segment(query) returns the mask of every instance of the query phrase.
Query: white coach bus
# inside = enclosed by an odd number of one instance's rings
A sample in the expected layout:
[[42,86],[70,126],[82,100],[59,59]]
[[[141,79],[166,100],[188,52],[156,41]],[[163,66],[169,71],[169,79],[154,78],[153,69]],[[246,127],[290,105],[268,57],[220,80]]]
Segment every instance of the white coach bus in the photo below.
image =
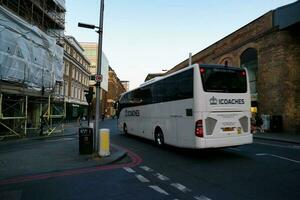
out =
[[201,65],[195,64],[169,75],[151,80],[143,84],[138,88],[122,94],[119,100],[117,108],[118,122],[118,128],[126,134],[131,134],[153,140],[160,146],[167,144],[178,147],[202,149],[203,148],[214,148],[240,145],[252,143],[253,139],[250,130],[250,92],[246,69],[216,65]]

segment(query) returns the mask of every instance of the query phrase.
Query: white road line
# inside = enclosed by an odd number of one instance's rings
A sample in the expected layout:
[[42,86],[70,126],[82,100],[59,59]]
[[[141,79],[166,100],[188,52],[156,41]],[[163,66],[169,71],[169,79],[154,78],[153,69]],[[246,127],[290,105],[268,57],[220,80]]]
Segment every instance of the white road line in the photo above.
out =
[[231,148],[233,147],[227,149],[231,150],[236,151],[241,151],[241,150],[237,148]]
[[292,147],[296,149],[300,149],[300,146],[298,145],[293,145]]
[[179,190],[183,192],[189,192],[192,191],[185,186],[179,183],[172,183],[171,186],[172,186]]
[[171,179],[159,173],[156,173],[155,176],[159,179],[163,181],[167,181]]
[[258,156],[269,156],[279,158],[281,159],[290,161],[295,163],[300,164],[300,161],[291,159],[284,157],[272,154],[264,153],[259,153],[255,155]]
[[150,182],[148,179],[141,175],[136,175],[136,177],[139,181],[144,182],[142,183]]
[[67,141],[75,140],[75,138],[62,138],[58,139],[49,140],[46,142],[54,142]]
[[146,166],[140,166],[140,168],[148,172],[152,172],[154,170]]
[[269,146],[279,147],[283,148],[287,148],[292,149],[299,148],[299,146],[291,145],[293,146],[287,145],[288,146],[277,144],[273,144],[261,142],[254,142],[254,144],[264,145]]
[[194,196],[194,199],[199,200],[211,200],[211,199],[205,196],[201,195],[200,197],[198,196]]
[[124,167],[123,169],[130,173],[135,173],[135,172],[132,168]]
[[160,186],[153,185],[149,185],[151,186],[147,186],[158,192],[165,195],[169,195],[169,193],[168,193],[164,190],[159,187]]

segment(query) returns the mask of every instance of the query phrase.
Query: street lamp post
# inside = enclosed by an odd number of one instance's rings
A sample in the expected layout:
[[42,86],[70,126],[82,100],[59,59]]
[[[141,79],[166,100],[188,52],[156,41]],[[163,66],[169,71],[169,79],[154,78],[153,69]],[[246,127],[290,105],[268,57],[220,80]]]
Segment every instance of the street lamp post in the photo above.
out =
[[[79,28],[80,27],[92,29],[99,29],[96,31],[98,34],[98,51],[97,68],[97,72],[96,72],[98,76],[101,76],[101,71],[102,55],[102,51],[103,31],[103,24],[104,4],[104,0],[101,0],[100,5],[100,12],[99,23],[99,27],[90,24],[78,23]],[[97,135],[98,137],[99,123],[99,113],[101,112],[100,101],[100,82],[102,81],[97,81],[95,87],[96,85],[96,104],[95,123],[95,134],[96,136],[94,142],[94,150],[97,151],[98,145],[97,146],[98,140]]]

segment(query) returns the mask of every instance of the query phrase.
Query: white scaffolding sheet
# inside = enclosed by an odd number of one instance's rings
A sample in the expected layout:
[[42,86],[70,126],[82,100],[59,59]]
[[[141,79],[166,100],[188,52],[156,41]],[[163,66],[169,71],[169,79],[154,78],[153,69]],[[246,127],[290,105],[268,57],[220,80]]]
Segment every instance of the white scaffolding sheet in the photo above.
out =
[[54,88],[56,81],[63,81],[63,48],[56,44],[56,39],[47,35],[35,26],[31,25],[17,16],[0,6],[0,80],[11,81],[21,83],[30,88],[40,90],[43,86],[46,88]]

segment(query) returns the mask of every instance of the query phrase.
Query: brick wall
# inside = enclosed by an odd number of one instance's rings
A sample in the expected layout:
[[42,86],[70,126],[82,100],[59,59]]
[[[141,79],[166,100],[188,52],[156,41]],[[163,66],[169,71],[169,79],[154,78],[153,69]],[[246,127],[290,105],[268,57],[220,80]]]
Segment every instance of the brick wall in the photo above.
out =
[[[258,75],[257,79],[258,101],[259,102],[258,109],[261,114],[280,115],[283,117],[283,125],[284,131],[293,132],[300,131],[300,31],[300,25],[295,25],[285,30],[280,30],[276,27],[273,27],[272,10],[264,15],[210,46],[193,56],[193,63],[222,64],[227,61],[230,66],[240,66],[240,56],[247,48],[255,48],[258,53]],[[168,74],[188,66],[188,60],[185,60],[167,72]]]

